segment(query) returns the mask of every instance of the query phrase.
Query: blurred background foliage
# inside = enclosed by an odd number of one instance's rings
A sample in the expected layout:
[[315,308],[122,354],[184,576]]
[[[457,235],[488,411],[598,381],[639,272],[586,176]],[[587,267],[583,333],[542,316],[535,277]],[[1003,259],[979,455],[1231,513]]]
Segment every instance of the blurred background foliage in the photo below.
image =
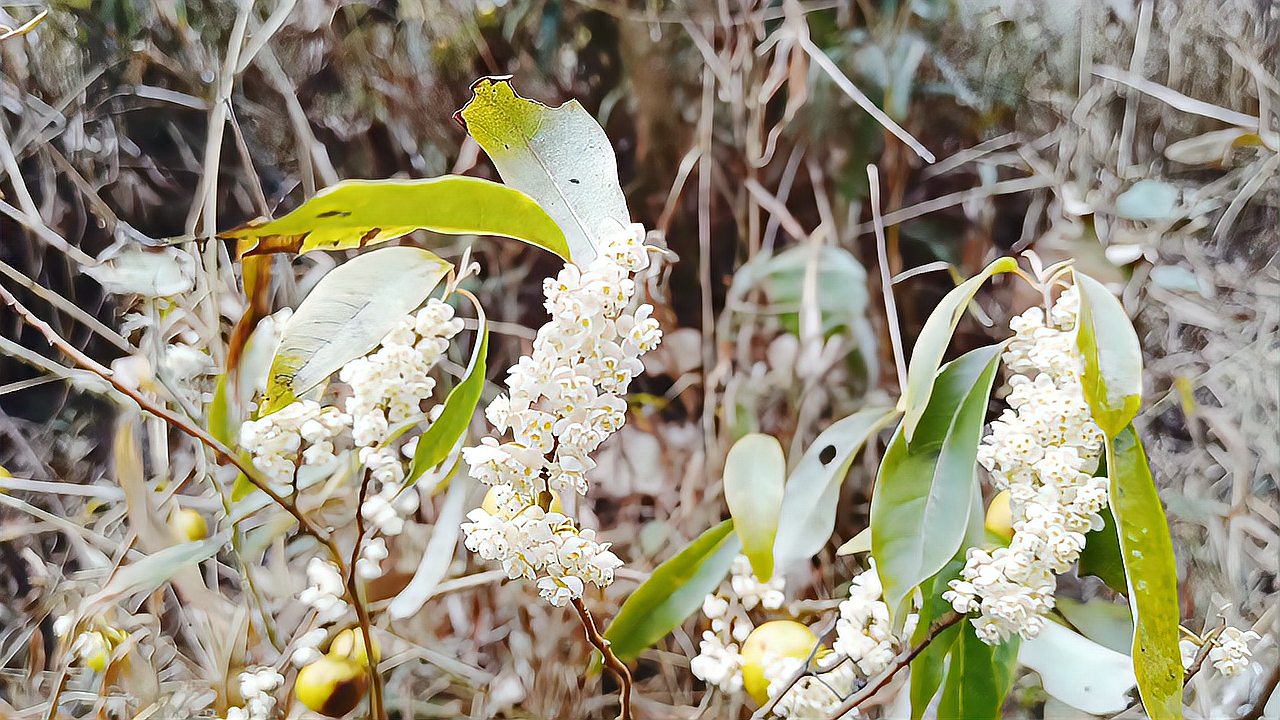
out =
[[[1255,619],[1275,599],[1278,545],[1280,278],[1277,273],[1277,10],[1266,2],[931,0],[279,0],[56,0],[33,33],[0,41],[0,253],[8,285],[76,344],[107,365],[137,344],[185,343],[208,361],[168,370],[205,391],[242,304],[232,257],[207,232],[287,210],[339,178],[425,177],[453,171],[497,178],[487,160],[452,117],[478,76],[510,74],[521,94],[552,104],[577,97],[613,138],[631,211],[673,252],[666,281],[649,289],[669,338],[635,399],[637,417],[602,467],[616,477],[593,508],[622,555],[642,571],[720,518],[718,467],[731,440],[751,430],[778,435],[792,462],[829,420],[897,394],[871,233],[867,165],[878,166],[892,273],[912,270],[895,285],[907,346],[939,297],[994,256],[1033,248],[1049,261],[1067,256],[1123,290],[1151,360],[1146,425],[1157,477],[1175,522],[1188,617],[1208,617],[1228,603],[1231,615]],[[104,474],[114,407],[81,383],[45,381],[52,352],[7,310],[0,310],[0,428],[0,463],[19,476],[92,482]],[[520,706],[543,718],[596,699],[578,676],[583,646],[556,614],[520,607],[518,589],[495,598],[471,596],[446,619],[416,619],[423,638],[470,638],[446,650],[495,673],[485,708]],[[133,284],[108,294],[76,257],[105,258],[139,250],[216,258],[213,266],[162,265],[200,293],[216,287],[222,307],[212,326],[186,316],[181,298],[139,321]],[[480,241],[490,315],[515,327],[540,325],[539,283],[555,260],[513,245]],[[640,694],[668,708],[695,708],[702,693],[670,652],[645,656]],[[7,626],[43,600],[16,542],[5,536],[0,554],[13,571],[0,584]],[[1007,293],[1000,284],[962,328],[959,351],[983,341],[1035,298]],[[864,527],[873,456],[847,482],[837,542]],[[273,306],[292,306],[331,260],[307,258],[278,273]],[[843,86],[852,85],[940,159],[927,164],[860,107]],[[847,561],[827,553],[800,587],[833,588],[850,575]],[[404,673],[461,707],[477,701],[465,689]],[[496,341],[490,368],[506,367],[521,348],[518,332]],[[43,6],[0,2],[0,22],[16,27]],[[559,652],[567,662],[532,682],[522,666]],[[463,243],[419,235],[456,260]],[[40,558],[70,557],[55,534]],[[692,641],[684,634],[670,648],[687,655]],[[51,292],[82,313],[47,304]]]

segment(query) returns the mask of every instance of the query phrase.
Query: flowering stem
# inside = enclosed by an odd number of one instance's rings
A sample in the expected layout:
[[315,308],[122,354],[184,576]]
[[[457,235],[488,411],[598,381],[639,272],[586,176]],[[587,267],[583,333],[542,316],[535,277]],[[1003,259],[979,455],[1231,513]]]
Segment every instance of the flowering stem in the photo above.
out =
[[366,670],[368,674],[370,687],[370,720],[383,720],[385,714],[380,674],[378,670],[378,661],[372,641],[370,616],[367,608],[361,599],[356,574],[356,570],[365,529],[361,509],[366,498],[371,474],[366,468],[360,488],[355,517],[356,535],[346,576],[346,588],[356,612],[366,657]]
[[631,710],[632,677],[627,667],[613,652],[608,641],[599,631],[589,611],[586,607],[581,598],[573,598],[572,603],[582,622],[589,642],[603,655],[605,665],[617,678],[620,685],[620,712],[617,720],[631,720],[633,716]]
[[882,688],[901,670],[906,666],[947,628],[961,621],[966,615],[951,611],[934,622],[921,642],[899,653],[885,670],[867,682],[859,691],[849,696],[830,717],[834,719],[841,718],[873,696]]

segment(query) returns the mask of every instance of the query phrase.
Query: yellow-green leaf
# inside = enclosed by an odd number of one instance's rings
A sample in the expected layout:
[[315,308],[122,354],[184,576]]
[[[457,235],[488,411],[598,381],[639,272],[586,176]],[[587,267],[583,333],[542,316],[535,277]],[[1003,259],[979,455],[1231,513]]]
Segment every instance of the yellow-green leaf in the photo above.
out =
[[287,323],[269,372],[264,415],[279,409],[325,380],[346,363],[369,352],[408,313],[419,307],[452,266],[426,249],[404,246],[384,248],[357,256],[331,271],[318,282]]
[[714,591],[727,574],[740,548],[738,537],[733,531],[733,520],[726,520],[704,532],[688,546],[656,568],[649,578],[631,593],[604,634],[616,655],[625,662],[633,660],[644,650],[673,630],[701,606],[706,595]]
[[1132,425],[1124,428],[1108,445],[1108,466],[1111,476],[1110,494],[1112,510],[1118,525],[1118,534],[1129,587],[1128,595],[1135,626],[1132,656],[1140,694],[1144,707],[1153,720],[1182,718],[1183,671],[1179,646],[1179,611],[1176,566],[1168,523],[1156,489],[1142,444]]
[[990,264],[980,273],[962,283],[947,294],[931,313],[914,345],[908,370],[907,384],[902,400],[904,413],[903,428],[907,441],[912,441],[919,423],[929,402],[935,378],[955,330],[970,302],[984,283],[992,276],[1016,270],[1017,264],[1013,258],[1001,257]]
[[1108,437],[1115,437],[1136,415],[1142,400],[1142,355],[1139,341],[1131,323],[1119,301],[1101,283],[1082,273],[1076,272],[1073,277],[1081,299],[1076,334],[1077,345],[1083,356],[1084,366],[1082,377],[1083,392],[1094,420]]
[[596,255],[594,241],[605,222],[624,228],[631,220],[618,179],[616,158],[608,138],[598,123],[575,99],[553,108],[517,95],[506,77],[485,77],[473,84],[473,98],[458,113],[470,134],[490,157],[505,183],[525,192],[542,206],[563,231],[574,262],[587,265]]
[[772,577],[774,561],[774,543],[777,532],[786,470],[785,459],[781,446],[776,439],[768,435],[753,433],[740,438],[731,448],[726,459],[723,478],[724,494],[744,554],[750,561],[754,575],[761,581],[767,581]]
[[350,249],[385,242],[419,229],[448,234],[491,235],[516,239],[544,248],[569,260],[569,250],[559,226],[533,199],[518,189],[478,178],[449,175],[424,180],[347,180],[326,188],[288,214],[276,220],[258,220],[220,234],[220,238],[237,240],[237,254],[241,257],[268,253]]

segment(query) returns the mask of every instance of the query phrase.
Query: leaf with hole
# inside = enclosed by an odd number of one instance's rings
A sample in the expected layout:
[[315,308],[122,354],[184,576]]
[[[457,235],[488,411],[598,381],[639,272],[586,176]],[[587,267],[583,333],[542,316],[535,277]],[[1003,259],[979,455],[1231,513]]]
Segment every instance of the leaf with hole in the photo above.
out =
[[868,441],[898,414],[893,408],[867,408],[836,421],[816,437],[788,477],[783,497],[774,549],[775,563],[784,571],[798,563],[808,561],[828,543],[834,530],[841,487],[857,454]]
[[562,229],[573,261],[584,266],[596,257],[595,240],[605,223],[626,227],[631,220],[618,178],[616,157],[607,135],[594,118],[574,99],[554,108],[517,95],[506,77],[485,77],[473,84],[473,97],[458,113],[469,133],[491,158],[504,182],[530,195]]
[[534,199],[515,188],[474,177],[448,175],[436,178],[413,180],[347,180],[326,188],[283,217],[273,220],[258,220],[220,234],[220,238],[237,240],[237,255],[241,257],[271,253],[353,249],[388,241],[419,229],[445,234],[489,235],[516,239],[548,250],[568,260],[569,253],[562,230]]
[[264,415],[282,408],[322,382],[348,362],[371,351],[404,316],[419,307],[449,270],[451,265],[426,249],[405,246],[384,248],[357,256],[332,270],[319,281],[286,324],[269,372]]
[[889,444],[881,464],[871,502],[872,553],[884,588],[884,598],[898,628],[906,617],[903,605],[916,586],[942,569],[960,548],[970,528],[970,518],[977,479],[976,456],[988,402],[1003,345],[993,345],[971,351],[943,367],[931,389],[929,404],[912,442],[907,442],[904,419]]
[[726,520],[704,532],[684,549],[657,567],[653,572],[626,600],[604,634],[616,655],[625,662],[633,661],[644,650],[665,636],[701,607],[706,595],[714,591],[727,574],[741,546],[731,520]]

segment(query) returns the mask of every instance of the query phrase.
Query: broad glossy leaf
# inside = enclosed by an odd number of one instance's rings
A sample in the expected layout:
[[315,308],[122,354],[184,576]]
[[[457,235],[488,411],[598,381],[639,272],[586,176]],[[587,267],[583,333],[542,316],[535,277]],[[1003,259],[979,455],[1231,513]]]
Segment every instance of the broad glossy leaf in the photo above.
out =
[[733,531],[733,520],[727,520],[706,531],[680,552],[657,567],[648,579],[631,593],[604,634],[616,655],[625,662],[633,661],[644,650],[672,631],[701,606],[706,595],[714,591],[727,574],[740,549],[738,537]]
[[1104,508],[1100,514],[1104,522],[1104,527],[1086,534],[1086,544],[1079,557],[1078,571],[1080,575],[1092,575],[1099,578],[1109,587],[1117,592],[1127,595],[1128,589],[1123,560],[1120,548],[1116,522],[1110,508]]
[[724,495],[744,554],[750,561],[754,575],[763,582],[772,578],[774,563],[774,544],[779,522],[779,513],[783,503],[783,492],[786,469],[785,458],[781,446],[776,439],[768,435],[753,433],[740,438],[731,448],[726,459],[723,477]]
[[954,332],[967,307],[982,285],[994,275],[1011,271],[1017,268],[1016,259],[1003,257],[994,261],[980,273],[962,283],[947,294],[931,313],[913,347],[908,372],[907,385],[902,400],[904,411],[903,427],[907,441],[914,440],[915,433],[929,403],[936,376]]
[[485,380],[488,343],[488,327],[481,316],[482,329],[480,339],[464,377],[450,392],[446,398],[440,415],[419,437],[408,478],[410,486],[431,469],[449,457],[458,441],[466,431],[478,404]]
[[[961,630],[959,623],[943,629],[910,663],[909,689],[912,720],[920,720],[942,683],[946,657],[951,651]],[[917,626],[911,637],[911,642],[914,647],[923,642],[932,624],[953,608],[940,596],[949,588],[948,581],[959,578],[965,561],[963,552],[948,563],[937,575],[921,584],[923,601]]]
[[1133,665],[1129,657],[1098,644],[1054,622],[1047,622],[1038,636],[1022,643],[1018,653],[1018,662],[1039,673],[1045,691],[1059,700],[1079,710],[1096,715],[1111,715],[1124,709],[1129,705],[1128,693],[1135,685]]
[[1182,718],[1183,671],[1179,646],[1179,611],[1176,566],[1168,522],[1156,490],[1144,450],[1135,430],[1130,424],[1109,444],[1108,467],[1111,473],[1110,497],[1129,585],[1128,597],[1135,622],[1132,657],[1143,705],[1153,720]]
[[320,280],[300,305],[285,327],[280,345],[272,361],[266,394],[266,414],[279,409],[322,382],[348,362],[372,350],[403,316],[420,306],[450,268],[449,264],[431,252],[420,248],[404,246],[384,248],[357,256],[331,271]]
[[473,84],[473,98],[458,113],[469,133],[491,158],[504,182],[530,195],[562,229],[573,261],[585,266],[596,256],[594,240],[606,220],[624,228],[631,220],[618,179],[616,158],[608,138],[594,118],[575,99],[553,108],[517,95],[506,77],[485,77]]
[[534,199],[515,188],[479,178],[451,175],[419,180],[346,180],[324,189],[289,214],[271,221],[258,220],[220,234],[221,238],[238,240],[237,253],[240,257],[271,253],[350,249],[384,242],[420,229],[447,234],[491,235],[516,239],[549,250],[568,260],[569,254],[562,230]]
[[976,455],[987,405],[1003,345],[994,345],[969,352],[943,367],[938,376],[914,440],[909,444],[905,436],[905,418],[890,442],[879,471],[871,503],[872,552],[884,589],[885,601],[899,626],[905,615],[900,606],[918,584],[938,572],[959,550],[969,529],[976,478]]
[[959,634],[952,647],[946,678],[939,703],[937,715],[938,720],[992,720],[1001,717],[1001,709],[1011,687],[1018,656],[1019,639],[1016,635],[1004,643],[996,646],[987,645],[978,638],[971,622],[961,622]]
[[834,530],[840,490],[855,457],[868,440],[897,415],[893,408],[869,408],[857,412],[835,422],[816,437],[789,475],[784,493],[774,548],[776,565],[784,570],[796,563],[809,560],[828,543]]
[[1120,302],[1099,282],[1077,271],[1075,281],[1080,297],[1080,306],[1077,330],[1077,345],[1085,360],[1081,383],[1094,420],[1108,437],[1115,437],[1136,415],[1142,400],[1142,353],[1136,333]]

